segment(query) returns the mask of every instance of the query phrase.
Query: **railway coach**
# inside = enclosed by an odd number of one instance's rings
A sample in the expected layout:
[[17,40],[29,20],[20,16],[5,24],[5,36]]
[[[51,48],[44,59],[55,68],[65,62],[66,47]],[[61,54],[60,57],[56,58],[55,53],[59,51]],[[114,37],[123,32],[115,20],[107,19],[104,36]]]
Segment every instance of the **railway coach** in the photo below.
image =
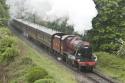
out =
[[62,60],[68,64],[73,66],[77,68],[79,69],[77,70],[86,69],[92,71],[95,66],[96,66],[96,62],[97,58],[93,53],[92,51],[92,47],[90,43],[86,41],[82,41],[80,37],[73,35],[68,35],[64,33],[60,32],[50,29],[46,28],[47,27],[37,25],[26,21],[24,21],[20,19],[13,19],[10,23],[13,27],[19,31],[25,36],[28,38],[30,38],[36,41],[45,46],[48,50],[49,51],[51,51],[58,59]]

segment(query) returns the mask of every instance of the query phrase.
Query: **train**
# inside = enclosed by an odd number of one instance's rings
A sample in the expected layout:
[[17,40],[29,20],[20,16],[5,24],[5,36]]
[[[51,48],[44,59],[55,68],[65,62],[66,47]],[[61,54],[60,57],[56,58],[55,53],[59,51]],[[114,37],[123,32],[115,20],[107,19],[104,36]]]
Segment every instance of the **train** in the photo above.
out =
[[13,27],[19,31],[26,37],[30,39],[32,39],[38,42],[42,45],[47,48],[48,51],[53,53],[58,60],[61,60],[65,62],[65,63],[70,65],[71,66],[72,66],[80,71],[84,69],[86,70],[93,71],[93,70],[96,66],[97,62],[97,57],[94,53],[93,55],[92,45],[87,41],[83,41],[79,36],[73,35],[69,35],[62,32],[56,31],[43,26],[38,25],[27,21],[25,21],[21,19],[12,19],[10,22],[10,23]]

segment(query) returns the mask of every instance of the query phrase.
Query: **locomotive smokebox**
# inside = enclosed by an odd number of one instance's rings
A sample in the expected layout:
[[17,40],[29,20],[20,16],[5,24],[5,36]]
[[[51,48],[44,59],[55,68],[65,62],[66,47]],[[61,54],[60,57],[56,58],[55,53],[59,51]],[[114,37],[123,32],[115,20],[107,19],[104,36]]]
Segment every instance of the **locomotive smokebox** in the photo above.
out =
[[75,51],[79,49],[84,47],[85,48],[90,47],[90,43],[85,41],[82,41],[80,37],[74,36],[76,37],[68,37],[65,42],[66,42],[67,50],[69,52],[73,54]]

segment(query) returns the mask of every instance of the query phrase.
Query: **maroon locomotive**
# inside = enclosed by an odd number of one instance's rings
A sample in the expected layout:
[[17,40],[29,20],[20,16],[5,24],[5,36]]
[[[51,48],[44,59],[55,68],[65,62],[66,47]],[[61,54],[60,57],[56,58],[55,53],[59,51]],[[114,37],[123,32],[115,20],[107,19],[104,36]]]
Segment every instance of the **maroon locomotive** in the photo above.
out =
[[91,72],[96,65],[96,63],[97,57],[93,54],[92,50],[92,47],[89,42],[85,41],[82,41],[80,38],[80,37],[73,35],[68,35],[61,32],[58,32],[47,28],[43,26],[39,26],[35,24],[31,23],[18,19],[14,19],[9,23],[13,26],[18,30],[23,33],[25,37],[31,38],[37,41],[41,44],[45,46],[48,50],[49,51],[53,52],[57,58],[58,58],[66,62],[66,63],[71,65],[79,69],[80,71],[83,67],[83,69],[91,70]]
[[62,35],[57,34],[51,39],[53,40],[52,43],[53,44],[52,47],[53,51],[55,51],[60,54],[59,58],[60,57],[67,63],[73,66],[78,68],[79,69],[83,68],[89,70],[91,70],[91,72],[96,65],[97,56],[96,58],[96,56],[92,54],[92,48],[89,42],[85,41],[82,41],[80,38],[80,37],[73,35],[64,35],[66,34]]

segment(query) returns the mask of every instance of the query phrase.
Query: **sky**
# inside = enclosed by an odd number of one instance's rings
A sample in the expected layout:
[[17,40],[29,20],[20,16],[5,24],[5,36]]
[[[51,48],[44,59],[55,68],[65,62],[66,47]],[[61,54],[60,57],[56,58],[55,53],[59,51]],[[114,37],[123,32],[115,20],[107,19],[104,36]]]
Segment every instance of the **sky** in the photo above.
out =
[[18,16],[18,11],[22,10],[21,9],[21,8],[25,9],[24,14],[26,14],[25,12],[35,13],[37,15],[41,17],[41,19],[46,20],[53,21],[59,18],[67,17],[69,18],[68,23],[69,24],[75,25],[74,26],[75,31],[80,32],[78,33],[84,34],[84,31],[87,30],[91,29],[92,27],[92,23],[91,23],[93,18],[97,15],[97,11],[95,7],[95,5],[93,1],[94,0],[7,0],[7,3],[10,7],[10,14],[12,17],[16,17],[17,14]]

